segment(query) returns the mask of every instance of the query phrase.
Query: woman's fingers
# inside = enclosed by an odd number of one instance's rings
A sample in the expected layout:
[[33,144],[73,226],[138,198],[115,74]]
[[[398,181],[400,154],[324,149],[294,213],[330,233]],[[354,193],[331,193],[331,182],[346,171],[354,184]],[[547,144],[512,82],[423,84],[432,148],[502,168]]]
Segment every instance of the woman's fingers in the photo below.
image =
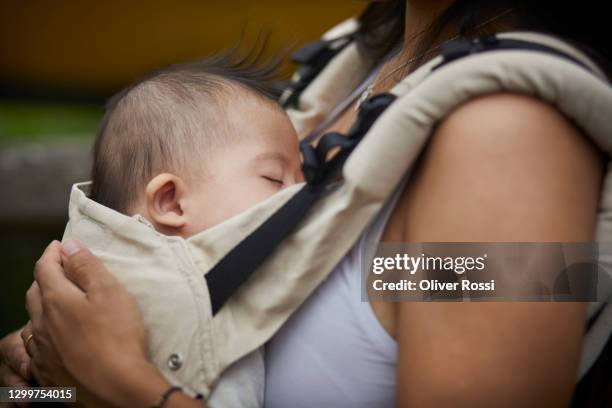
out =
[[[20,331],[15,331],[0,340],[0,368],[3,371],[2,378],[10,372],[21,377],[21,382],[25,382],[31,378],[31,373],[30,369],[31,359],[28,355],[23,345],[23,341],[20,337]],[[11,385],[6,382],[7,378],[0,379],[0,384]],[[13,378],[12,374],[9,378]]]
[[[48,335],[44,321],[40,321],[36,325],[31,321],[21,330],[21,339],[27,353],[31,358],[31,363],[28,367],[32,376],[42,385],[53,385],[53,379],[64,378],[63,371],[58,353],[52,343],[50,336]],[[63,375],[58,377],[58,373]]]
[[[20,329],[0,339],[0,386],[13,387],[29,387],[28,381],[31,377],[31,361],[29,357],[25,352],[22,341],[20,337]],[[28,403],[16,404],[21,407],[28,407]],[[9,406],[8,404],[0,404],[0,407]]]
[[27,381],[23,377],[23,376],[15,372],[7,365],[1,363],[0,368],[0,383],[2,386],[13,387],[27,387],[28,385]]
[[134,367],[149,367],[146,357],[145,329],[138,305],[124,286],[105,267],[102,262],[80,243],[69,240],[62,245],[55,242],[48,247],[36,266],[36,281],[29,290],[26,299],[32,322],[25,328],[21,345],[29,338],[28,350],[32,357],[32,369],[40,384],[74,384],[75,377],[86,387],[98,390],[106,386],[106,398],[114,399],[114,388],[124,381],[111,381]]
[[40,259],[36,262],[34,274],[36,281],[40,287],[43,297],[46,290],[53,290],[53,292],[70,294],[69,293],[75,294],[80,292],[76,286],[66,278],[62,264],[61,249],[61,244],[57,241],[53,241],[45,250]]
[[111,286],[116,284],[116,279],[107,270],[99,258],[94,255],[86,248],[81,244],[75,241],[66,241],[62,246],[61,258],[66,276],[77,286],[85,292],[89,292]]
[[31,320],[33,319],[38,319],[42,316],[43,312],[42,305],[42,299],[38,282],[34,281],[31,286],[26,293],[26,309]]
[[32,326],[32,322],[30,321],[26,325],[21,332],[21,339],[24,345],[24,349],[27,354],[31,359],[31,363],[28,368],[30,370],[31,374],[35,374],[34,359],[37,354],[36,345],[33,333]]
[[[37,263],[48,264],[61,264],[61,244],[58,240],[53,240],[45,249],[42,254]],[[36,265],[34,272],[34,278],[37,279],[37,273],[39,268]]]
[[24,346],[24,348],[27,354],[31,357],[32,357],[32,353],[29,351],[28,347],[34,338],[29,336],[33,336],[32,331],[32,325],[30,320],[24,327],[21,332],[20,336]]
[[[23,342],[25,351],[31,359],[31,363],[29,364],[28,369],[30,371],[30,375],[34,377],[41,385],[44,385],[45,383],[40,366],[40,361],[37,361],[37,359],[40,355],[34,334],[31,320],[26,325],[21,332],[21,338]],[[39,340],[44,337],[39,331]]]

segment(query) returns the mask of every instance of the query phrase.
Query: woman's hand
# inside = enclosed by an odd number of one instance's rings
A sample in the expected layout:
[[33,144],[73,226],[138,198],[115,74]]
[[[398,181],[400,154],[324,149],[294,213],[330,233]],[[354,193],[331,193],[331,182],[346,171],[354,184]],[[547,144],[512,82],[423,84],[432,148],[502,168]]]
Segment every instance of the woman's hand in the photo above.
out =
[[14,387],[19,386],[28,387],[28,382],[32,377],[30,366],[31,362],[30,358],[26,352],[23,341],[20,337],[21,330],[18,330],[0,339],[0,386],[9,386]]
[[[33,360],[34,373],[47,384],[63,384],[75,377],[83,386],[106,402],[120,406],[153,405],[169,385],[146,359],[144,326],[141,315],[133,298],[121,284],[91,252],[76,242],[68,242],[63,245],[55,241],[49,245],[36,265],[35,272],[36,281],[27,293],[27,306],[31,319],[32,340],[28,347]],[[30,329],[28,325],[23,334],[27,338]]]
[[[26,345],[26,351],[32,358],[30,367],[34,377],[41,386],[72,386],[76,385],[76,381],[70,376],[62,364],[58,354],[53,345],[49,341],[50,338],[46,332],[46,326],[37,327],[36,331],[37,335],[37,342],[34,341],[34,331],[31,320],[21,331],[21,338],[24,345]],[[34,290],[38,290],[37,282],[34,282],[28,293]],[[44,360],[38,357],[44,355]],[[36,313],[37,316],[42,313]]]

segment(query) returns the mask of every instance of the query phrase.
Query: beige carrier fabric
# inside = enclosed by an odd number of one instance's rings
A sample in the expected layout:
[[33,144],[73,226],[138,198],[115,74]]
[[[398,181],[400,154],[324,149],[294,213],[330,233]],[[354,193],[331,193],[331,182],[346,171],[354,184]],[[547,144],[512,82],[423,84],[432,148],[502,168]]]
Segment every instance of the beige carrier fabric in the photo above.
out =
[[[123,215],[96,203],[86,197],[89,186],[87,182],[72,187],[69,212],[69,221],[64,234],[64,239],[76,239],[88,246],[125,285],[134,296],[143,314],[147,331],[149,358],[171,382],[184,385],[188,391],[209,393],[209,389],[198,385],[209,384],[216,374],[206,371],[206,362],[213,357],[209,322],[210,318],[207,293],[196,273],[188,273],[193,269],[188,247],[180,237],[165,237],[135,218]],[[182,365],[178,371],[170,367],[173,356],[178,364]],[[184,358],[190,359],[185,365]]]
[[[367,75],[370,64],[360,57],[355,43],[351,43],[336,56],[317,76],[302,93],[299,98],[300,110],[292,109],[287,111],[293,124],[301,138],[323,121],[327,114],[334,108],[359,85],[363,78]],[[353,19],[349,19],[324,34],[322,38],[330,41],[355,31],[358,23]],[[292,80],[297,81],[299,75],[297,72]]]
[[[141,216],[130,217],[98,204],[87,197],[91,183],[80,183],[72,187],[69,209],[69,219],[63,239],[76,239],[83,243],[99,257],[127,288],[134,297],[142,314],[146,326],[148,358],[172,384],[183,386],[184,391],[193,396],[200,393],[207,397],[207,405],[213,408],[233,407],[256,408],[263,404],[265,374],[262,350],[255,350],[235,363],[217,380],[218,372],[210,369],[210,362],[215,360],[212,343],[210,302],[200,267],[193,262],[194,255],[205,249],[199,247],[187,238],[165,236],[159,233]],[[214,383],[214,390],[211,395],[211,387]]]
[[[515,50],[489,52],[465,58],[445,66],[429,76],[430,68],[439,63],[440,57],[433,60],[402,81],[392,92],[400,97],[378,120],[343,167],[343,181],[332,188],[326,199],[316,205],[308,217],[227,303],[213,319],[214,348],[219,370],[267,341],[291,314],[328,274],[357,239],[364,227],[371,220],[418,157],[435,124],[455,107],[475,96],[498,92],[516,92],[534,96],[553,105],[579,125],[604,152],[612,152],[612,135],[608,119],[612,113],[612,93],[600,72],[595,76],[576,64],[559,57],[539,52]],[[363,77],[365,64],[353,46],[348,46],[324,70],[301,96],[298,109],[289,113],[302,136],[322,119],[319,101],[328,109],[350,91],[342,86],[355,86]],[[211,267],[296,191],[294,187],[272,198],[266,203],[198,236],[201,246],[210,248],[209,256],[198,260],[205,271]],[[603,242],[612,242],[611,189],[606,187],[603,196],[597,239]],[[571,53],[588,65],[594,66],[582,53],[551,37],[525,33],[508,33],[500,36],[540,42]],[[603,340],[598,338],[595,344],[587,346],[598,354]]]

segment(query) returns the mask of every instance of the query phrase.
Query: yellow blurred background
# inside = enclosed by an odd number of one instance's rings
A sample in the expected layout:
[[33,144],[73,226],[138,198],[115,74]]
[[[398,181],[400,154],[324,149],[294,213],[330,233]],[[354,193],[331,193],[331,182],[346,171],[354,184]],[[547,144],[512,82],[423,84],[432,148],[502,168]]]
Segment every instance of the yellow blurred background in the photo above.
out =
[[181,0],[169,1],[153,0],[149,1],[0,0],[0,82],[5,90],[18,94],[20,89],[31,91],[35,94],[46,92],[62,94],[104,95],[130,82],[148,70],[171,63],[201,57],[235,44],[244,30],[246,44],[253,43],[259,31],[271,32],[270,50],[275,51],[293,43],[314,40],[333,25],[358,12],[365,6],[365,2],[353,0],[335,0],[284,1],[280,0],[234,1]]

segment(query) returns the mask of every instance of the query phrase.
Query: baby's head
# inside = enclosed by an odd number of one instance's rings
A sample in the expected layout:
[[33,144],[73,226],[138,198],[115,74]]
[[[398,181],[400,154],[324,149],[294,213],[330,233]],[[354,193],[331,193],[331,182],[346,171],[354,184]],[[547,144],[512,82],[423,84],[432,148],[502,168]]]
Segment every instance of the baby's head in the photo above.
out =
[[288,186],[302,180],[297,135],[285,113],[273,98],[266,69],[235,66],[222,58],[175,66],[157,73],[123,91],[111,100],[95,140],[91,198],[104,205],[129,215],[140,214],[149,220],[157,230],[165,234],[188,237],[243,211]]

